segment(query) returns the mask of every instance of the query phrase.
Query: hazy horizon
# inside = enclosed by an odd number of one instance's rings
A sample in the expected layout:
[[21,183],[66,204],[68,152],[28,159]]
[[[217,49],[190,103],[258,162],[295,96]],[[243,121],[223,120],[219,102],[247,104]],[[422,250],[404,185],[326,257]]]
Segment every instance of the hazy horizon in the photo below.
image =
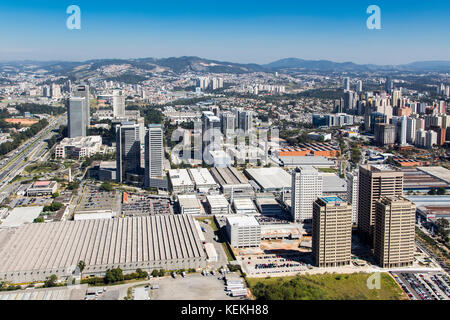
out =
[[[0,32],[0,61],[83,61],[97,59],[134,59],[142,57],[169,57],[194,56],[221,61],[264,64],[288,57],[296,57],[307,60],[328,60],[338,62],[352,62],[360,64],[396,65],[420,61],[450,61],[450,44],[447,40],[450,27],[450,2],[441,0],[419,1],[389,0],[370,1],[352,0],[341,3],[328,0],[316,1],[286,0],[277,2],[262,0],[215,2],[200,0],[195,2],[185,1],[170,1],[162,3],[154,0],[144,1],[131,0],[125,3],[117,0],[91,2],[84,0],[75,2],[54,0],[42,2],[5,0],[0,3],[0,25],[5,32]],[[81,8],[81,30],[70,30],[65,26],[68,15],[65,10],[74,3]],[[366,10],[373,3],[381,8],[381,30],[368,30],[366,23],[369,15]]]

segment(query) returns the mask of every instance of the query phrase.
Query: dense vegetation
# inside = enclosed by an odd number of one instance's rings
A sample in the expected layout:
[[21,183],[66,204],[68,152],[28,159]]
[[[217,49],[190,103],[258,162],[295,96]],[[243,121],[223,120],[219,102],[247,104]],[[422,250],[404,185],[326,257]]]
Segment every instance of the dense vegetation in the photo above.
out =
[[51,114],[56,115],[63,114],[67,110],[63,107],[56,107],[48,105],[37,104],[31,103],[20,104],[14,107],[23,115],[25,112],[29,112],[32,114]]
[[44,128],[48,125],[48,121],[46,119],[42,119],[37,123],[30,126],[26,131],[10,134],[13,141],[9,141],[5,142],[0,145],[0,156],[6,154],[19,147],[22,143],[35,135]]
[[367,280],[371,274],[363,273],[356,273],[354,274],[331,274],[311,275],[280,278],[252,279],[247,279],[251,287],[252,292],[255,297],[260,300],[396,300],[406,298],[394,280],[387,273],[382,273],[380,278],[381,284],[381,289],[369,289],[367,285]]

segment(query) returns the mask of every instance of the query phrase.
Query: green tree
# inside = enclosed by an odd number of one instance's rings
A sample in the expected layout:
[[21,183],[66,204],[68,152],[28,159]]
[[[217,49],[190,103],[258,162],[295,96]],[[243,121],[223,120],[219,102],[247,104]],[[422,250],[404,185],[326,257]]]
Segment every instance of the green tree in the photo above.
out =
[[109,192],[113,190],[113,186],[108,182],[106,181],[102,183],[100,187],[100,190],[107,191]]
[[159,275],[159,271],[155,269],[155,270],[152,271],[151,275],[154,277],[158,277]]
[[56,275],[54,274],[50,275],[52,276],[47,277],[46,281],[44,283],[44,287],[53,287],[57,286],[57,281],[58,279]]
[[80,271],[80,273],[82,273],[86,266],[86,263],[82,260],[80,260],[77,265]]
[[446,193],[446,189],[442,187],[441,187],[437,190],[437,194],[440,195],[445,195]]

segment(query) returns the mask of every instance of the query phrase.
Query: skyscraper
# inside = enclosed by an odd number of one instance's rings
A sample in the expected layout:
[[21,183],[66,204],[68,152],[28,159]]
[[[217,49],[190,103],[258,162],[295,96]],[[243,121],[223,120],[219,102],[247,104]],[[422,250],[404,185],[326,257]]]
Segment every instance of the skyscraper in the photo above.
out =
[[253,116],[253,112],[251,111],[246,110],[244,111],[240,111],[239,114],[239,130],[243,132],[243,133],[247,133],[251,131],[252,130]]
[[311,166],[300,166],[293,171],[292,176],[291,206],[291,216],[294,221],[303,221],[312,218],[313,208],[313,203],[318,197],[322,196],[323,186],[323,178],[315,168]]
[[151,124],[148,128],[146,132],[145,141],[145,187],[153,187],[151,182],[153,178],[162,179],[163,173],[163,161],[164,157],[163,140],[163,130],[161,124]]
[[353,224],[357,225],[358,221],[358,194],[359,184],[358,177],[359,173],[360,172],[356,171],[347,174],[347,200],[352,206],[352,220]]
[[350,79],[349,77],[345,77],[344,80],[344,89],[345,91],[349,91],[350,89]]
[[375,258],[380,267],[387,268],[411,266],[413,264],[415,248],[415,224],[416,208],[415,204],[403,197],[399,196],[384,196],[376,202],[375,242],[374,252]]
[[401,144],[403,146],[407,144],[407,131],[408,117],[406,116],[402,116],[400,119],[400,146]]
[[114,118],[125,117],[125,96],[124,96],[122,91],[120,90],[114,90],[113,93],[113,114]]
[[356,89],[358,93],[361,93],[363,90],[362,80],[358,80],[357,85],[357,89]]
[[116,176],[117,182],[123,182],[127,181],[127,173],[137,174],[140,170],[140,150],[139,129],[139,125],[132,123],[124,123],[116,126],[116,155],[117,169]]
[[221,116],[221,130],[224,135],[227,136],[233,135],[235,132],[235,123],[236,119],[234,114],[230,112],[223,112]]
[[333,267],[349,265],[351,261],[352,214],[352,207],[340,198],[332,195],[327,197],[319,197],[313,204],[312,233],[312,251],[316,266],[321,267]]
[[379,123],[375,125],[375,142],[380,146],[394,145],[395,144],[396,136],[396,128],[397,127],[392,124],[383,123]]
[[376,203],[381,197],[395,195],[400,197],[403,193],[403,172],[398,170],[391,166],[387,165],[369,165],[360,165],[359,170],[359,186],[358,209],[358,229],[362,240],[373,246],[373,237],[375,222],[375,207]]
[[89,86],[87,85],[77,85],[72,92],[72,96],[75,97],[84,97],[86,100],[84,115],[85,119],[84,122],[87,128],[88,127],[90,126],[90,105]]
[[385,86],[385,91],[389,93],[393,93],[392,92],[394,88],[393,80],[392,80],[390,76],[388,76],[386,77]]
[[67,121],[68,127],[68,137],[73,138],[82,136],[86,136],[86,131],[87,127],[85,122],[86,120],[85,114],[86,110],[86,99],[83,97],[73,97],[68,99],[67,103],[68,113],[67,111],[68,117]]

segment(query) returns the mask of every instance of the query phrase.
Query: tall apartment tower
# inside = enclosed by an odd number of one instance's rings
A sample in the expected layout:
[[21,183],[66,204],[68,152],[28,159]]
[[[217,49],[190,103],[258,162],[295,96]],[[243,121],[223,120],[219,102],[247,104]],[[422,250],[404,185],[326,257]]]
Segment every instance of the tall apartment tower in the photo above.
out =
[[90,127],[90,105],[89,86],[87,85],[77,85],[72,91],[72,96],[75,97],[83,97],[86,99],[85,112],[84,110],[85,123],[86,127]]
[[376,202],[375,244],[374,252],[375,258],[380,267],[387,268],[411,266],[413,264],[415,248],[415,224],[416,208],[415,204],[403,197],[399,196],[386,196]]
[[126,174],[131,173],[135,174],[139,172],[140,168],[140,150],[139,129],[139,125],[130,123],[128,124],[121,124],[116,126],[116,159],[117,167],[116,178],[117,182],[123,182],[127,181]]
[[236,115],[231,112],[223,112],[221,115],[221,130],[224,135],[225,136],[229,136],[234,134],[235,133],[235,129]]
[[252,130],[253,116],[253,112],[251,111],[240,111],[239,114],[239,121],[238,119],[239,125],[239,130],[240,130],[245,133],[247,133]]
[[323,178],[315,168],[311,166],[300,166],[293,171],[292,176],[291,206],[291,216],[294,221],[303,221],[308,219],[312,219],[313,207],[313,203],[317,198],[322,196],[323,186]]
[[358,223],[358,196],[359,182],[358,177],[359,173],[360,172],[356,171],[347,174],[347,201],[351,204],[352,208],[352,223],[355,225],[359,224]]
[[344,89],[345,91],[349,91],[350,89],[350,79],[349,77],[345,77],[344,80]]
[[400,171],[389,165],[372,165],[360,165],[359,170],[359,185],[358,208],[358,228],[361,239],[372,247],[374,243],[375,217],[376,202],[384,196],[403,196],[403,172]]
[[114,118],[126,117],[125,116],[125,96],[124,96],[122,91],[120,90],[114,90],[113,93],[113,114]]
[[352,206],[341,199],[332,195],[327,197],[320,197],[314,202],[313,207],[312,232],[312,251],[316,266],[321,267],[333,267],[349,265],[351,261],[352,214]]
[[163,173],[163,160],[164,156],[163,143],[163,130],[161,124],[151,124],[148,128],[146,132],[145,141],[145,180],[144,182],[146,187],[151,187],[153,186],[151,182],[152,178],[162,179]]
[[86,131],[87,129],[85,113],[86,111],[86,99],[82,97],[71,97],[67,102],[68,116],[67,120],[68,128],[68,137],[73,138],[82,136],[86,136]]

